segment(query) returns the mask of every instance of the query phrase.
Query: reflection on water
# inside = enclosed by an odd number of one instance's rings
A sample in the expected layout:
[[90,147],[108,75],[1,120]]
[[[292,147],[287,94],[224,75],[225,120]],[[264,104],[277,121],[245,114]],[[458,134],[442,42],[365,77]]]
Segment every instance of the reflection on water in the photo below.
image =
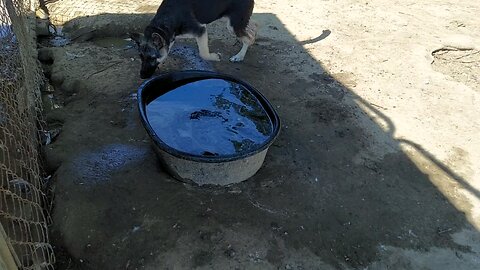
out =
[[157,135],[164,143],[180,151],[196,155],[211,156],[221,156],[247,152],[253,149],[267,140],[272,131],[272,124],[268,115],[256,98],[243,86],[235,83],[219,79],[205,79],[183,85],[158,97],[146,106],[147,119]]

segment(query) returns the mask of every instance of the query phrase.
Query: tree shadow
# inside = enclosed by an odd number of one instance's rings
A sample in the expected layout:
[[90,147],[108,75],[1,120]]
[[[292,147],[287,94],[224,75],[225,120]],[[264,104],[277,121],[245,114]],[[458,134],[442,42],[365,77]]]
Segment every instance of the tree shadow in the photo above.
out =
[[355,95],[355,100],[362,104],[365,107],[372,112],[386,124],[385,132],[400,145],[404,144],[409,146],[416,150],[420,154],[427,160],[432,164],[438,167],[448,178],[453,180],[457,182],[461,187],[461,188],[466,190],[472,194],[478,199],[480,199],[480,191],[474,187],[464,178],[455,172],[445,164],[439,160],[431,153],[419,144],[407,139],[403,138],[399,138],[395,136],[396,128],[392,121],[383,113],[380,110],[357,95]]
[[[82,167],[82,162],[66,160],[57,172],[56,205],[54,215],[54,229],[72,255],[93,269],[117,269],[147,265],[151,263],[168,264],[168,252],[179,247],[186,236],[192,243],[187,254],[177,254],[177,261],[183,260],[191,267],[210,265],[217,266],[228,246],[235,241],[227,241],[227,231],[236,228],[261,236],[257,248],[261,249],[259,261],[282,268],[294,251],[309,251],[299,261],[320,260],[338,268],[346,266],[364,267],[379,259],[381,246],[391,246],[422,251],[437,247],[467,252],[468,248],[453,241],[451,234],[471,226],[462,212],[431,181],[430,177],[420,169],[402,149],[401,143],[410,144],[456,182],[479,197],[479,192],[450,168],[414,142],[395,138],[395,126],[383,113],[353,92],[307,52],[301,45],[317,42],[329,35],[325,33],[310,41],[298,42],[275,14],[254,14],[254,19],[265,26],[256,44],[248,52],[244,63],[234,65],[226,60],[211,64],[198,59],[193,42],[181,42],[159,72],[187,69],[211,69],[236,76],[250,83],[264,94],[277,109],[283,124],[282,132],[270,150],[263,168],[251,180],[228,187],[193,187],[181,184],[159,169],[154,152],[150,150],[144,158],[133,166],[126,165],[110,173],[90,173],[110,178],[93,186],[73,184],[84,176],[71,168]],[[64,26],[73,35],[82,29],[94,29],[84,41],[107,36],[126,36],[126,32],[141,31],[153,14],[103,14],[96,16],[75,18]],[[210,29],[212,50],[233,55],[240,48],[232,46],[235,38],[227,36],[223,23],[214,23]],[[236,258],[232,263],[247,267],[251,261],[248,253],[240,248],[241,244],[250,245],[239,239]],[[139,120],[134,123],[137,132],[130,137],[144,139],[145,134]],[[369,117],[373,114],[388,123],[387,132]],[[113,135],[102,139],[103,145],[119,141]],[[124,69],[111,80],[139,70]],[[137,54],[133,48],[124,51],[125,59]],[[89,231],[89,239],[82,238],[84,230]],[[84,166],[95,171],[103,166]],[[134,237],[130,237],[132,228],[138,228]],[[218,232],[223,237],[205,236]],[[92,135],[84,135],[84,140],[96,138]],[[121,90],[128,94],[133,91],[127,87]],[[91,61],[109,61],[93,57]],[[130,117],[139,118],[134,111]],[[85,41],[84,46],[95,46]]]

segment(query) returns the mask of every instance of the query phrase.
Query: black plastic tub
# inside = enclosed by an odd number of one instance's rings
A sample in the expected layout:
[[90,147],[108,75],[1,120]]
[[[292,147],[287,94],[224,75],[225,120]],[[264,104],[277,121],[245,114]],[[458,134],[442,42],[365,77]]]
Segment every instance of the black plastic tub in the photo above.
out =
[[[280,131],[280,120],[274,109],[267,99],[258,91],[247,83],[231,76],[214,72],[202,71],[180,71],[178,72],[166,73],[152,78],[146,81],[140,86],[137,94],[139,111],[143,125],[153,142],[157,155],[164,166],[172,176],[179,180],[187,182],[193,182],[200,185],[208,184],[215,185],[226,185],[243,181],[251,177],[261,168],[270,145],[274,142]],[[247,151],[236,153],[207,156],[180,150],[164,142],[161,138],[161,130],[155,130],[150,123],[146,106],[159,97],[184,85],[207,79],[217,79],[241,85],[245,89],[256,99],[268,117],[271,124],[271,129],[262,143],[253,146]]]

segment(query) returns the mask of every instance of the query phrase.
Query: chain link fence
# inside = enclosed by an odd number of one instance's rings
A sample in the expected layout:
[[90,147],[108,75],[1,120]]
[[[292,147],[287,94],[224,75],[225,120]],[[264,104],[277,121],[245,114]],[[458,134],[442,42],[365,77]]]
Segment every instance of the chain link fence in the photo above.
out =
[[37,3],[29,0],[0,0],[0,177],[0,231],[4,231],[3,237],[16,265],[20,269],[53,269],[54,259],[53,251],[48,238],[48,215],[45,210],[47,201],[45,191],[45,183],[40,164],[40,134],[43,129],[40,87],[45,82],[37,58],[34,9]]

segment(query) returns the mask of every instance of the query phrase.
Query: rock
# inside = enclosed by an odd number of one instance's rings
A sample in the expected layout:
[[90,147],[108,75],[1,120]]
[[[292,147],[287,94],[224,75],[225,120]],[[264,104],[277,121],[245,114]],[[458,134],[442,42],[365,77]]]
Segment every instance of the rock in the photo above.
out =
[[229,258],[231,258],[235,257],[236,253],[236,251],[232,248],[231,247],[229,248],[228,249],[224,251],[224,255]]
[[62,157],[58,154],[56,153],[57,151],[49,145],[43,147],[44,159],[44,167],[45,171],[49,174],[54,172],[59,168],[62,163]]
[[53,54],[50,48],[42,48],[38,50],[38,58],[41,63],[46,64],[50,65],[53,64],[54,58],[53,59]]
[[48,20],[42,19],[37,19],[36,24],[36,32],[37,36],[50,36],[51,34],[49,30],[49,28],[50,24]]
[[65,79],[65,78],[63,74],[65,74],[61,71],[57,71],[57,72],[52,73],[50,78],[52,83],[54,86],[58,86],[62,85]]

